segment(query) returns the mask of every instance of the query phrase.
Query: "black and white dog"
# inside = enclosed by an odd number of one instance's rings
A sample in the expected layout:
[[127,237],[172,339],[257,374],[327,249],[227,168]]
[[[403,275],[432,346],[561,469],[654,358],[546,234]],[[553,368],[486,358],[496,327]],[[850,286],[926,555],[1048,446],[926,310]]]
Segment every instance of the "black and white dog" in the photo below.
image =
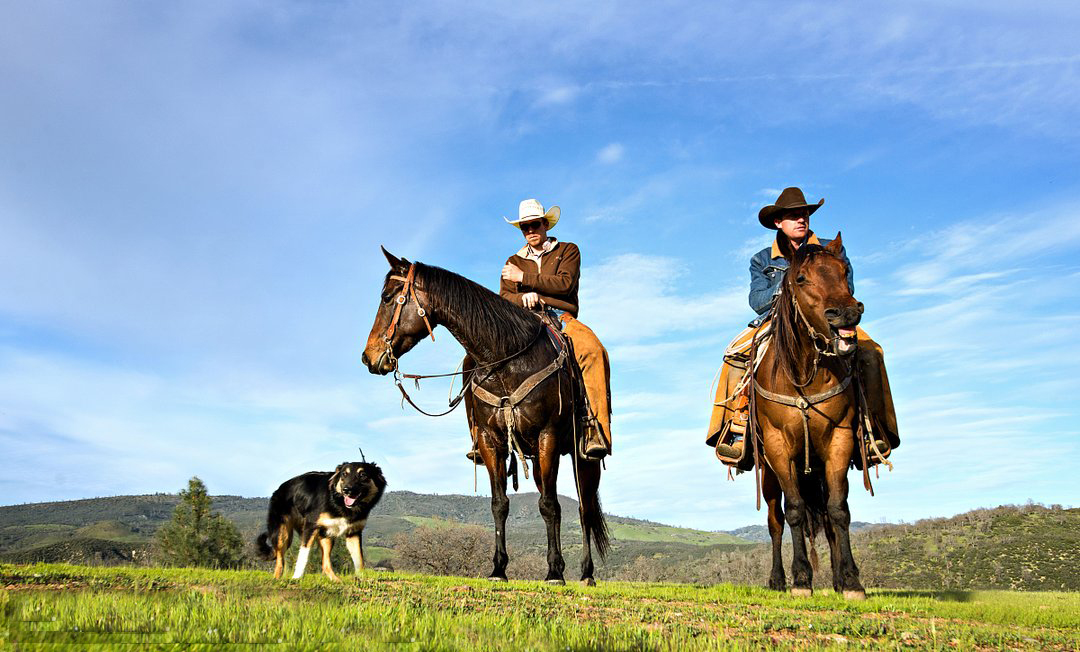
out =
[[362,532],[370,512],[380,499],[387,484],[378,465],[359,461],[339,464],[334,472],[309,472],[286,481],[273,494],[270,500],[267,521],[267,530],[257,537],[257,548],[264,559],[277,558],[273,577],[281,578],[284,568],[284,557],[290,546],[294,530],[302,535],[293,578],[303,577],[312,546],[318,541],[322,551],[322,570],[330,579],[338,580],[331,565],[330,556],[334,537],[344,536],[357,573],[363,569]]

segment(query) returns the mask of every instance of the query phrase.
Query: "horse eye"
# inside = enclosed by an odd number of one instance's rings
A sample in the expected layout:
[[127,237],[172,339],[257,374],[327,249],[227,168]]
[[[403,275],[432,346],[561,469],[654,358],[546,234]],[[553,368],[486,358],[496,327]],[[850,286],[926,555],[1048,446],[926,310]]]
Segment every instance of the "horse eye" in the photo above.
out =
[[807,280],[805,276],[806,275],[800,274],[796,277],[796,283],[801,284],[799,285],[805,284]]

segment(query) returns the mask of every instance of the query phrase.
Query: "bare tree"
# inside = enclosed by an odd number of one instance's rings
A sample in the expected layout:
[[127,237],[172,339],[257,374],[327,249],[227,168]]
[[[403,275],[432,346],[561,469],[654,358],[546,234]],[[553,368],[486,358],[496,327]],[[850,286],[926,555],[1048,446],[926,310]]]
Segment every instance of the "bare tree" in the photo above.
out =
[[397,552],[396,565],[398,569],[437,575],[449,575],[479,577],[491,567],[492,541],[488,531],[478,526],[451,526],[438,528],[422,526],[396,537],[394,547]]

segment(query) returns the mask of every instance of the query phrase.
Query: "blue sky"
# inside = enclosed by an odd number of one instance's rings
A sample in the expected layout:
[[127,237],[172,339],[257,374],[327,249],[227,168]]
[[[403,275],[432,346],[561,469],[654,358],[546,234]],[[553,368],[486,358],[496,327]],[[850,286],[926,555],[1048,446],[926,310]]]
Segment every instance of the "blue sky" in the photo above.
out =
[[[842,230],[869,332],[885,347],[903,435],[894,472],[878,479],[876,498],[852,489],[855,520],[908,520],[1027,500],[1075,505],[1077,493],[1080,281],[1080,44],[1080,10],[1069,2],[1021,6],[1006,2],[798,3],[270,3],[1,2],[0,7],[0,434],[0,504],[176,490],[198,474],[213,492],[265,496],[287,477],[357,457],[356,446],[383,466],[392,489],[469,494],[474,486],[463,414],[434,420],[402,410],[390,379],[369,375],[359,361],[386,265],[377,247],[453,270],[495,288],[504,258],[520,246],[520,235],[502,222],[526,196],[563,207],[555,235],[583,248],[582,317],[609,347],[613,366],[615,452],[600,490],[605,507],[616,513],[711,530],[764,521],[754,510],[752,476],[731,482],[703,443],[712,380],[727,342],[752,315],[746,301],[749,256],[770,241],[755,214],[788,184],[827,200],[811,225],[826,237]],[[444,332],[403,359],[407,371],[434,372],[454,368],[462,349]],[[431,407],[443,404],[449,387],[431,381],[417,397]]]

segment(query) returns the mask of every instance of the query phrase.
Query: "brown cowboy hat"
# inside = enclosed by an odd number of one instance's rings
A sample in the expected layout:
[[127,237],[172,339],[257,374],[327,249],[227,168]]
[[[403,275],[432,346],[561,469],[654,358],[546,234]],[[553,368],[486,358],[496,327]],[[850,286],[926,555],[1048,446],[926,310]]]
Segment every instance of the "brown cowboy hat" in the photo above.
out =
[[808,209],[810,214],[816,211],[824,202],[823,197],[815,204],[807,204],[803,193],[799,187],[788,187],[783,190],[774,204],[767,205],[759,211],[759,222],[768,229],[777,230],[774,220],[789,211],[802,208]]

